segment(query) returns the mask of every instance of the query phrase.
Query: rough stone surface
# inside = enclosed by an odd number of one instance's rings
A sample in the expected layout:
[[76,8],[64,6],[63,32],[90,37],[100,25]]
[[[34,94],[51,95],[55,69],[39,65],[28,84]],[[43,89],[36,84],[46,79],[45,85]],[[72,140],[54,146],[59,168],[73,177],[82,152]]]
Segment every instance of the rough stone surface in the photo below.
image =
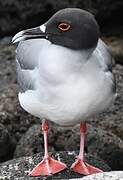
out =
[[[37,125],[32,125],[29,129],[22,137],[18,143],[15,150],[14,154],[14,158],[20,157],[23,156],[30,156],[39,152],[44,151],[43,139],[43,135],[41,129],[41,125],[39,124]],[[54,139],[54,134],[52,133],[52,129],[50,129],[49,134],[49,149],[52,153],[54,151],[54,147],[51,145],[50,147],[50,145]]]
[[47,0],[43,1],[37,0],[33,1],[27,0],[15,0],[0,0],[0,36],[9,35],[10,35],[24,28],[35,26],[39,25],[43,23],[53,14],[60,9],[67,7],[77,7],[86,9],[94,13],[95,14],[98,21],[103,27],[104,29],[113,25],[114,27],[114,24],[118,26],[118,23],[121,27],[121,22],[119,17],[122,17],[123,13],[122,9],[123,7],[123,1],[121,0],[116,0],[118,1],[112,0],[105,0],[107,1],[101,0],[95,0],[97,1],[89,0],[63,0],[65,1],[57,0]]
[[37,153],[38,152],[39,152],[43,151],[43,146],[42,148],[43,143],[42,140],[43,142],[43,137],[39,137],[41,136],[41,129],[40,125],[34,125],[30,127],[27,131],[21,138],[17,144],[14,154],[14,158],[16,158],[24,156],[29,156]]
[[90,127],[89,129],[88,129],[86,141],[87,145],[88,152],[91,152],[91,154],[94,154],[102,158],[112,169],[113,170],[117,170],[122,169],[123,165],[123,141],[117,136],[109,131],[109,132],[104,130],[100,128],[95,128],[91,126]]
[[15,52],[15,47],[11,45],[10,44],[10,38],[8,37],[9,38],[4,38],[1,40],[0,41],[0,92],[6,88],[7,88],[12,84],[16,83],[15,68],[15,64],[14,57],[15,53],[14,50]]
[[[92,175],[82,178],[82,180],[122,180],[123,178],[123,171],[110,171],[112,172],[108,172],[100,173]],[[81,179],[80,177],[79,180]]]
[[[78,126],[74,128],[70,129],[64,129],[57,126],[56,125],[49,122],[49,130],[48,139],[49,149],[51,152],[63,150],[78,150],[79,148],[79,128]],[[43,133],[41,130],[41,125],[39,124],[35,125],[32,125],[29,129],[22,137],[18,143],[15,150],[14,157],[16,158],[18,157],[31,155],[37,152],[40,152],[44,150],[43,139]]]
[[10,152],[14,153],[13,152],[15,148],[15,146],[23,133],[29,128],[30,124],[32,124],[39,121],[35,121],[35,118],[23,111],[19,104],[17,96],[17,85],[16,80],[15,61],[15,47],[11,45],[10,44],[10,39],[12,38],[7,37],[1,40],[0,41],[0,124],[1,124],[6,128],[4,128],[9,135],[9,141],[8,143],[12,142],[13,145],[9,147],[7,151],[5,149],[5,151],[4,150],[4,146],[1,146],[1,150],[5,152],[4,156],[4,158],[1,153],[0,158],[0,162],[7,160],[10,158],[9,153]]
[[116,63],[118,63],[123,65],[123,38],[121,33],[119,36],[114,36],[104,37],[102,38],[108,46],[110,49],[114,58],[115,58]]
[[[59,152],[52,155],[57,159],[58,159],[67,164],[68,168],[62,172],[59,173],[55,175],[47,177],[45,177],[33,178],[35,177],[29,178],[27,174],[38,162],[40,162],[43,155],[42,153],[36,155],[31,157],[25,157],[17,159],[12,160],[1,164],[0,167],[0,179],[10,178],[11,179],[19,179],[23,180],[28,179],[50,179],[48,180],[68,179],[82,177],[84,176],[70,171],[70,167],[74,161],[75,160],[75,156],[79,153],[74,151],[69,151],[67,152]],[[92,155],[86,154],[86,160],[90,163],[100,168],[104,171],[109,171],[111,170],[101,159],[93,157]]]
[[[118,137],[112,133],[99,128],[93,127],[89,125],[86,137],[86,144],[85,151],[94,155],[100,157],[113,169],[122,169],[123,165],[123,158],[122,160],[123,154],[123,141]],[[79,150],[79,142],[80,138],[79,129],[79,125],[78,125],[71,129],[65,129],[55,126],[54,125],[50,123],[49,134],[49,140],[48,138],[49,144],[49,150],[52,152],[58,151],[64,149],[65,151],[70,150],[68,151],[75,150]],[[40,125],[33,125],[22,137],[18,143],[14,154],[14,158],[20,157],[23,156],[28,156],[44,150],[43,145],[43,136]]]
[[[6,155],[10,158],[7,159],[11,158],[12,158],[12,152],[15,146],[15,144],[16,143],[12,142],[12,140],[8,131],[5,127],[5,126],[0,123],[0,157],[1,161],[7,160],[6,157]],[[8,150],[9,148],[9,152]]]

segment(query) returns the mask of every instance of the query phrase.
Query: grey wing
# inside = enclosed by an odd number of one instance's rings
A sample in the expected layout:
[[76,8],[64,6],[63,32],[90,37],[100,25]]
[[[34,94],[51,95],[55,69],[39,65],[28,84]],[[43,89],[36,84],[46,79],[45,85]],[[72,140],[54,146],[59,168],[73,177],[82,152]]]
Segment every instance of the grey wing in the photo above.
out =
[[103,59],[105,64],[108,68],[111,72],[112,71],[112,67],[115,65],[115,61],[112,55],[111,54],[110,50],[106,44],[100,39],[99,40],[97,48],[98,48],[98,49],[101,53],[104,58]]
[[21,92],[25,92],[27,90],[31,90],[35,88],[33,77],[31,74],[30,70],[21,69],[23,68],[21,67],[19,62],[17,58],[16,60],[16,64],[17,76],[17,80],[19,87],[19,91]]
[[31,41],[23,41],[19,43],[17,48],[16,51],[16,65],[17,75],[17,79],[19,86],[19,91],[22,92],[26,92],[24,91],[34,89],[34,84],[33,77],[31,75],[31,71],[33,71],[37,64],[37,62],[35,58],[34,57],[35,52],[34,54],[35,47],[34,49],[34,43]]
[[100,39],[99,40],[97,47],[98,51],[100,52],[102,57],[101,59],[103,66],[103,70],[106,72],[110,72],[110,76],[112,80],[112,89],[115,94],[116,90],[116,82],[114,74],[112,73],[112,69],[115,63],[115,61],[111,54],[111,53],[107,45]]
[[28,40],[20,42],[16,50],[16,62],[17,74],[17,78],[19,86],[21,92],[25,92],[27,90],[31,90],[35,88],[36,80],[36,68],[38,67],[38,63],[40,59],[41,61],[41,55],[42,49],[50,44],[50,42],[46,40],[40,39],[34,39],[32,40]]
[[30,69],[30,70],[35,68],[38,63],[38,54],[37,54],[39,51],[39,47],[41,47],[37,45],[39,44],[33,40],[26,40],[28,41],[23,41],[19,43],[17,48],[16,51],[16,57],[22,69]]

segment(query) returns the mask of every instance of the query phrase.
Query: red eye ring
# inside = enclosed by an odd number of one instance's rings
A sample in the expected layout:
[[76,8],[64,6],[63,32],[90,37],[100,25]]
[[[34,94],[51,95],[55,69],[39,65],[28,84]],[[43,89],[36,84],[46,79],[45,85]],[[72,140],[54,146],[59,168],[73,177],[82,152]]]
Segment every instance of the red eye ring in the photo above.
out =
[[58,26],[59,29],[63,31],[68,31],[70,28],[71,27],[70,24],[66,23],[60,23]]

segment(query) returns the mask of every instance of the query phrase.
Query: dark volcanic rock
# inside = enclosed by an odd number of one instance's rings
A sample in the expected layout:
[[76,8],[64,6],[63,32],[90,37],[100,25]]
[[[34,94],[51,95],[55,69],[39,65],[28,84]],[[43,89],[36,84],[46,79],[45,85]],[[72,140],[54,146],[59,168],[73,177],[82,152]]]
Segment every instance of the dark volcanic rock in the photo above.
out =
[[32,126],[28,129],[28,130],[22,137],[18,143],[15,150],[14,154],[14,158],[17,158],[23,156],[29,156],[37,153],[38,152],[44,151],[43,150],[43,146],[42,148],[43,143],[42,140],[43,142],[43,137],[40,138],[41,134],[41,130],[40,125],[34,125]]
[[3,88],[8,88],[9,86],[10,85],[15,83],[16,82],[15,69],[15,59],[14,61],[15,57],[14,58],[15,54],[15,47],[10,44],[10,38],[8,37],[9,38],[4,38],[0,40],[0,92],[1,92],[5,89]]
[[[8,131],[5,127],[6,126],[3,126],[0,122],[0,160],[1,162],[6,160],[12,158],[12,153],[15,146],[15,144]],[[7,156],[8,158],[5,157]]]
[[115,58],[116,63],[122,64],[123,66],[123,40],[122,35],[118,36],[114,36],[104,37],[103,39],[110,49],[114,58]]
[[[12,141],[14,141],[16,145],[17,142],[25,131],[27,131],[30,125],[34,123],[38,122],[38,119],[36,122],[35,119],[37,119],[28,114],[24,111],[22,109],[19,104],[17,96],[17,86],[16,84],[12,84],[12,85],[7,86],[7,88],[4,87],[4,91],[1,91],[0,94],[0,123],[5,126],[5,127],[8,131],[9,135],[10,134]],[[7,160],[8,158],[6,155],[4,160]],[[9,147],[8,150],[7,148],[8,152],[9,152]],[[2,158],[1,156],[0,161]]]
[[[122,160],[123,154],[123,141],[118,137],[112,133],[96,127],[89,126],[87,133],[86,140],[86,144],[85,151],[87,151],[90,153],[102,158],[112,169],[118,170],[122,169],[123,163],[123,158]],[[79,150],[79,140],[80,142],[79,126],[77,125],[76,127],[69,129],[64,129],[54,125],[49,128],[48,143],[49,141],[49,149],[51,152],[64,151],[62,150],[68,151],[75,150]],[[40,152],[44,150],[43,145],[43,136],[40,125],[33,125],[22,137],[18,143],[14,154],[14,158],[20,157],[23,156],[27,156],[32,155],[38,152]]]
[[[15,64],[15,60],[14,56],[15,56],[14,50],[15,50],[14,46],[13,46],[9,44],[10,40],[10,38],[5,38],[1,40],[0,41],[0,124],[2,124],[4,131],[1,131],[6,133],[6,136],[8,133],[9,138],[8,142],[5,139],[4,143],[8,143],[9,144],[5,144],[5,146],[0,148],[1,152],[2,150],[3,152],[5,147],[5,154],[1,153],[0,156],[0,162],[4,160],[7,160],[11,158],[10,156],[10,152],[14,153],[10,151],[14,151],[15,145],[20,138],[23,133],[29,128],[30,124],[36,123],[35,122],[35,118],[23,111],[19,104],[17,96],[17,88],[16,79]],[[11,141],[14,146],[14,149],[11,145],[10,148],[6,148],[10,146],[7,146],[7,145],[11,144]],[[2,140],[1,137],[0,135],[0,140]]]
[[[0,178],[1,180],[6,178],[7,179],[19,179],[23,180],[27,179],[34,179],[35,177],[29,178],[28,173],[36,164],[40,162],[43,155],[41,153],[31,157],[25,157],[17,159],[12,160],[1,164],[0,167]],[[54,175],[47,177],[41,177],[35,178],[36,179],[47,179],[51,180],[66,179],[70,179],[74,178],[83,177],[83,175],[78,174],[71,171],[70,172],[70,167],[74,161],[75,160],[75,156],[77,155],[75,151],[72,151],[68,152],[59,152],[52,155],[57,159],[58,159],[67,164],[68,169],[65,170],[55,175]],[[101,159],[93,157],[92,155],[88,154],[86,154],[86,160],[90,163],[100,168],[104,171],[109,171],[111,170]]]
[[[48,139],[49,151],[53,152],[56,151],[60,151],[67,150],[65,151],[72,150],[79,150],[79,139],[80,141],[79,134],[79,128],[77,127],[69,129],[70,130],[61,128],[56,125],[49,122],[49,128]],[[43,133],[41,129],[41,125],[39,124],[35,125],[32,125],[29,129],[22,137],[18,143],[14,154],[14,158],[20,157],[23,156],[27,156],[32,155],[38,152],[44,151],[43,137]],[[76,128],[76,133],[75,131]]]
[[47,0],[43,1],[37,0],[33,1],[27,0],[26,1],[22,0],[3,0],[5,1],[0,0],[0,36],[9,35],[11,35],[20,30],[25,28],[39,25],[46,21],[50,16],[60,9],[67,7],[77,7],[86,9],[93,12],[96,16],[100,24],[104,24],[104,28],[110,25],[118,24],[119,23],[121,27],[121,22],[119,17],[122,17],[123,13],[122,9],[123,7],[123,1],[121,0],[116,0],[118,1],[112,0],[106,0],[108,1],[100,0],[93,1],[91,0],[70,0],[63,0],[65,1],[57,0]]
[[110,132],[101,129],[99,128],[94,128],[90,126],[89,130],[88,131],[86,140],[87,142],[87,146],[88,152],[91,152],[91,154],[94,154],[102,158],[112,169],[113,170],[122,170],[123,164],[123,141],[118,137],[109,131]]

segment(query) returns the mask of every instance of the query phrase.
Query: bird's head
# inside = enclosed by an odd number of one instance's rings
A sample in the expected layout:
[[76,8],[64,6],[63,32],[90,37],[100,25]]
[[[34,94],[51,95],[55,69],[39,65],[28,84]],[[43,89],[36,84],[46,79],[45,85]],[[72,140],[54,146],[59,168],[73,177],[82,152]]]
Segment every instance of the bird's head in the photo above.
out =
[[47,22],[40,26],[35,28],[24,30],[18,33],[13,37],[12,42],[14,43],[30,39],[37,39],[43,38],[48,40],[52,43],[58,45],[59,45],[73,49],[81,50],[82,49],[90,49],[96,47],[98,41],[99,35],[99,28],[93,15],[87,11],[76,8],[67,8],[59,11],[52,16]]

